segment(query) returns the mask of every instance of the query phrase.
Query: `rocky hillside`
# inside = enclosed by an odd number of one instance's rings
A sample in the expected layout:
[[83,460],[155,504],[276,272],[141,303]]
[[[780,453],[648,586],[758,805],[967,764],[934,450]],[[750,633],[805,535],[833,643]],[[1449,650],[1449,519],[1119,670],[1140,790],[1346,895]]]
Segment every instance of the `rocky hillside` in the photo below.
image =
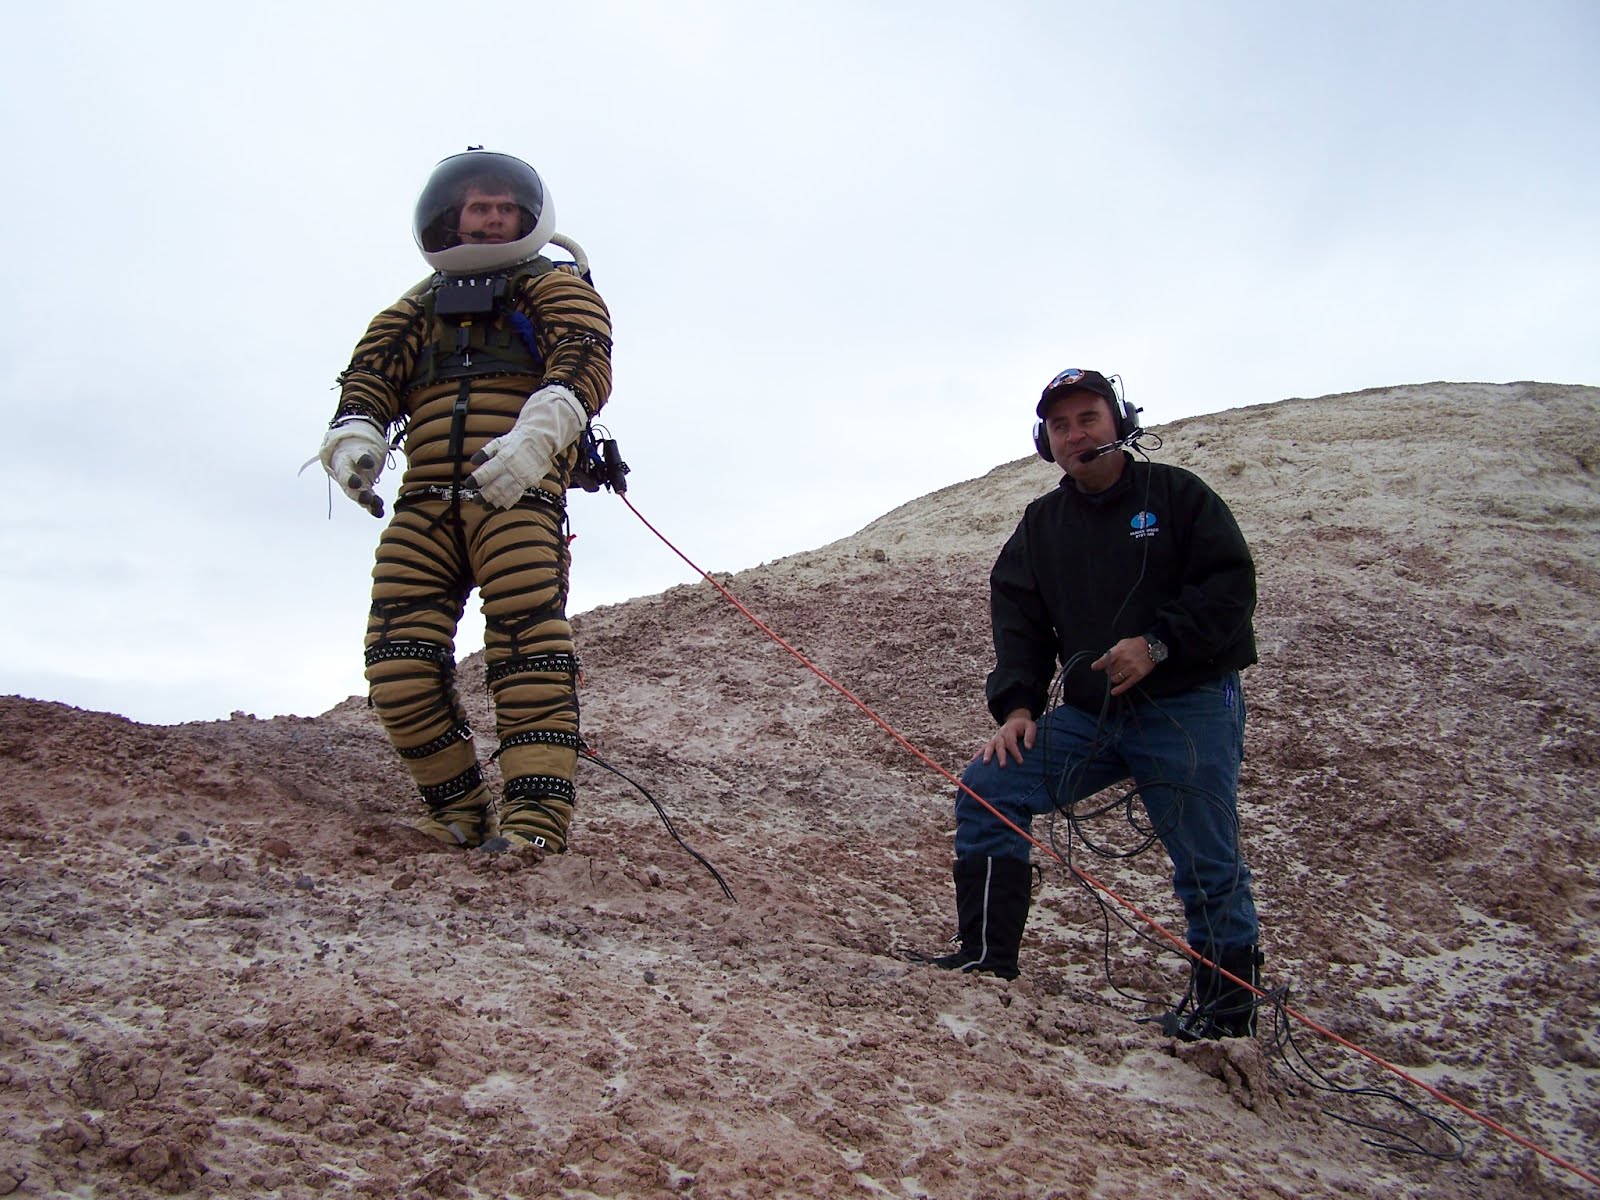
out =
[[[1156,458],[1196,470],[1229,500],[1255,550],[1262,587],[1241,815],[1264,925],[1265,980],[1294,1010],[1570,1165],[1563,1167],[1291,1018],[1292,1036],[1180,1047],[1141,1021],[1181,992],[1184,965],[1045,855],[1018,981],[947,977],[911,960],[952,935],[949,784],[701,583],[579,617],[586,731],[598,754],[664,804],[675,831],[727,881],[731,902],[627,781],[585,762],[572,850],[542,863],[443,851],[405,831],[415,795],[360,698],[320,716],[153,727],[35,700],[0,698],[0,1195],[311,1197],[1579,1197],[1599,1194],[1600,1055],[1600,388],[1440,383],[1279,402],[1169,424]],[[721,580],[754,613],[945,770],[957,771],[988,731],[986,569],[1027,500],[1054,485],[1054,468],[1024,460],[907,504],[843,541]],[[1081,857],[1073,860],[1159,922],[1179,924],[1160,851],[1120,860]],[[493,742],[476,658],[460,671],[482,743]],[[1139,838],[1113,811],[1095,839],[1113,850]]]

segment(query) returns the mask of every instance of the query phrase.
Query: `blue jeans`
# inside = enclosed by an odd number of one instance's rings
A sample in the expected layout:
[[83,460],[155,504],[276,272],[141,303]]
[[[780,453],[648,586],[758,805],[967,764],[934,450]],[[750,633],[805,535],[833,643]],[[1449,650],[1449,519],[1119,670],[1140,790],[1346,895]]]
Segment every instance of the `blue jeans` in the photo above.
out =
[[[1097,716],[1063,703],[1039,720],[1034,748],[1007,765],[975,759],[964,771],[961,781],[1023,830],[1031,830],[1032,818],[1075,803],[1132,776],[1153,830],[1158,834],[1173,864],[1173,886],[1186,914],[1188,944],[1202,951],[1256,944],[1259,928],[1251,890],[1251,874],[1239,851],[1236,793],[1243,750],[1245,707],[1237,672],[1180,694],[1157,699],[1127,698],[1113,704],[1100,725]],[[983,856],[1028,858],[1031,845],[963,791],[956,792],[956,857]]]

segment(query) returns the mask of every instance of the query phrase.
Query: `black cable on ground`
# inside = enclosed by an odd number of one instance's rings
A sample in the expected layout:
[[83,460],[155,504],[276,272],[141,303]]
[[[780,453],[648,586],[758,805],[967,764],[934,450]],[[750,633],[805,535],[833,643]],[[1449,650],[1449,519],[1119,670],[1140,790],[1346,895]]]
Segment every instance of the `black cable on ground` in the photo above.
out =
[[670,836],[711,874],[726,897],[731,900],[736,899],[718,870],[702,855],[687,844],[677,832],[663,806],[639,783],[614,766],[602,759],[586,746],[581,752],[580,758],[596,765],[622,779],[639,791],[654,808]]

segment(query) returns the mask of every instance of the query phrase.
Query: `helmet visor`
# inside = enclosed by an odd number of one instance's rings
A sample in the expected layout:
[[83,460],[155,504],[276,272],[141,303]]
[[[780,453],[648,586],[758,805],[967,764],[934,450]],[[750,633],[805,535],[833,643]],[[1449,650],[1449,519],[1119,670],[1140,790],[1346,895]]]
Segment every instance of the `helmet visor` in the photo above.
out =
[[418,200],[414,220],[414,237],[424,254],[440,252],[459,245],[492,242],[514,242],[533,232],[545,207],[545,192],[539,176],[528,164],[510,155],[474,150],[448,157],[435,168]]

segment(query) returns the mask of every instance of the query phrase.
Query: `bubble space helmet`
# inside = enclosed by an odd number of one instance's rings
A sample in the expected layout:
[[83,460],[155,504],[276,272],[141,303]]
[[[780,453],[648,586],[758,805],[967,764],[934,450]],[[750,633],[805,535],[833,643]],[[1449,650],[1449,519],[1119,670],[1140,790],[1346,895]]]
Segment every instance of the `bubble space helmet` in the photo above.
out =
[[[426,261],[436,270],[453,274],[501,269],[535,256],[555,232],[555,212],[548,193],[536,171],[522,160],[504,154],[474,149],[445,158],[435,167],[417,202],[412,233]],[[459,230],[461,207],[469,189],[496,196],[511,194],[522,214],[521,236],[513,241],[496,243],[462,242]]]

